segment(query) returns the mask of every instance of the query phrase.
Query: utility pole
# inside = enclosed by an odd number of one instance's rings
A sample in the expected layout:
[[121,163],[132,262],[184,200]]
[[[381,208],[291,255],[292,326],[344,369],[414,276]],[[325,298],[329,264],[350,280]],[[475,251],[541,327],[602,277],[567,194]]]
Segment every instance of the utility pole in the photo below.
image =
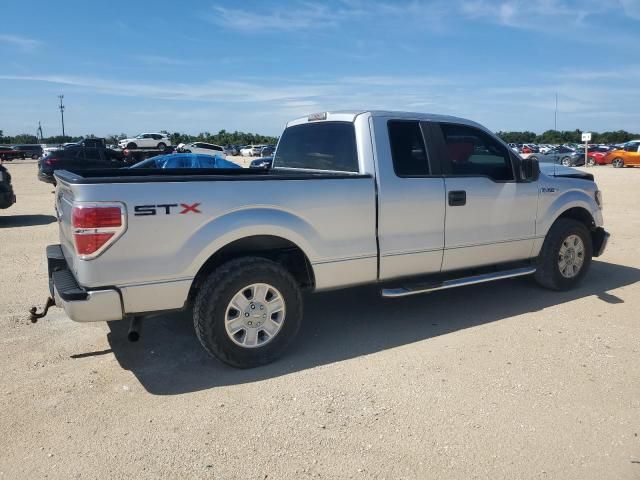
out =
[[59,110],[60,108],[62,127],[62,132],[63,140],[65,136],[64,119],[64,112],[65,106],[63,105],[63,101],[64,95],[59,95],[58,97],[60,101]]
[[554,130],[557,131],[557,120],[558,102],[558,95],[556,92],[555,97],[555,103],[554,122]]
[[38,123],[38,127],[37,131],[40,141],[44,140],[43,139],[43,134],[40,120]]

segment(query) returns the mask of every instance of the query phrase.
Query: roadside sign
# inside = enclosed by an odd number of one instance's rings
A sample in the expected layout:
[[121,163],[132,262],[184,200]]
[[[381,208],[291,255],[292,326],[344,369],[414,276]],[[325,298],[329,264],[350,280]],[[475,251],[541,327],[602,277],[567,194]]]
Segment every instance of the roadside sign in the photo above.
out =
[[588,150],[588,142],[590,142],[592,138],[592,136],[591,132],[585,132],[583,133],[582,134],[582,140],[585,144],[585,148],[584,152],[585,158],[585,164],[584,162],[585,167],[591,166],[589,165]]

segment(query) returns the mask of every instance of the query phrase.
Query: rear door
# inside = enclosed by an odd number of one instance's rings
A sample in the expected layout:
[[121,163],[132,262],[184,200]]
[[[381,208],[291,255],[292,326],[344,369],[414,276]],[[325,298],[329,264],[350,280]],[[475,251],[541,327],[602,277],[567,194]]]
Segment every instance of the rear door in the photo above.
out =
[[405,276],[440,272],[444,245],[445,198],[444,181],[438,161],[427,149],[431,131],[430,124],[416,120],[401,120],[384,117],[372,117],[377,159],[378,201],[378,235],[380,256],[379,275],[381,280]]
[[513,159],[506,146],[481,129],[473,126],[442,122],[439,127],[441,145],[439,153],[445,178],[446,208],[445,242],[442,269],[448,271],[530,258],[535,236],[535,223],[537,211],[538,189],[537,182],[517,182]]

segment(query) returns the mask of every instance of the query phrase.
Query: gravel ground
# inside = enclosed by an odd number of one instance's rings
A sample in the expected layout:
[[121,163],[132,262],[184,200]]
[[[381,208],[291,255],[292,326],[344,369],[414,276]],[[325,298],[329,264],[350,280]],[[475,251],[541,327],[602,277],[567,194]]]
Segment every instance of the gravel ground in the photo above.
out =
[[125,323],[76,325],[57,308],[35,326],[28,323],[27,309],[47,298],[47,284],[44,246],[58,241],[51,186],[38,182],[34,162],[9,163],[19,203],[0,214],[0,248],[3,263],[0,291],[0,478],[207,478],[226,479],[382,478],[640,479],[640,365],[639,361],[640,265],[637,243],[640,236],[640,169],[592,168],[605,197],[605,220],[612,237],[606,254],[595,262],[581,289],[561,294],[542,290],[525,278],[398,300],[382,300],[371,287],[307,297],[305,324],[295,345],[281,361],[258,369],[238,372],[206,356],[198,343],[187,315],[159,317],[145,323],[140,344],[127,344]]

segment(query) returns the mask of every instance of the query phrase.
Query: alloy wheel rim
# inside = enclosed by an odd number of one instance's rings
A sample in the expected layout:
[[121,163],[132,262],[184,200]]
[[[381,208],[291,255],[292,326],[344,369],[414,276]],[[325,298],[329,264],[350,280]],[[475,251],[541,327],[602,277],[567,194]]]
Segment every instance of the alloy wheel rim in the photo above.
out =
[[558,267],[562,276],[569,279],[576,277],[580,272],[584,263],[585,255],[585,248],[584,243],[578,235],[570,235],[561,244],[558,254]]
[[286,315],[286,305],[281,292],[271,285],[263,283],[256,283],[247,286],[238,291],[232,298],[225,311],[225,329],[228,336],[235,344],[244,348],[255,348],[262,347],[270,343],[280,332],[284,323]]

